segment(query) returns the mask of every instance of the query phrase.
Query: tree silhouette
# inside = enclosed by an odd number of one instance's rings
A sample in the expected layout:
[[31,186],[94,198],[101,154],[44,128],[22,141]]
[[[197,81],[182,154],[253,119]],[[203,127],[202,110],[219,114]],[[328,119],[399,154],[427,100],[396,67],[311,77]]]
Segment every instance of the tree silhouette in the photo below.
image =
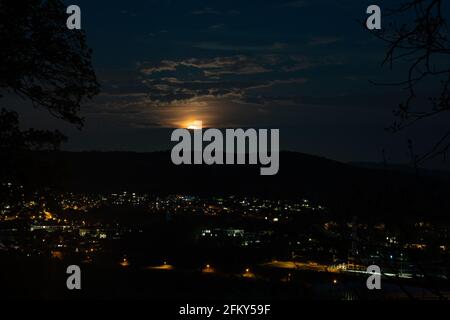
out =
[[0,128],[2,128],[0,132],[0,149],[5,150],[30,149],[36,150],[49,149],[55,150],[59,149],[61,143],[67,140],[63,134],[57,130],[53,131],[48,131],[31,129],[24,131],[20,130],[19,125],[18,114],[15,112],[2,109],[0,112]]
[[[406,100],[400,104],[394,113],[398,120],[389,128],[392,132],[397,132],[413,125],[422,120],[434,117],[450,110],[450,52],[449,31],[444,12],[444,0],[410,0],[394,9],[384,13],[385,17],[395,19],[380,31],[374,30],[373,33],[387,44],[387,52],[382,64],[393,68],[394,64],[407,63],[407,74],[404,81],[387,84],[404,87],[408,93]],[[419,165],[426,161],[439,155],[446,155],[450,148],[450,131],[447,131],[425,154],[417,155],[412,152],[415,165]],[[424,93],[424,85],[434,83],[437,90],[431,94]],[[426,94],[430,103],[426,105],[419,101]],[[409,149],[412,150],[412,141],[409,141]]]
[[[6,94],[11,95],[17,95],[26,100],[30,101],[34,106],[46,109],[54,116],[75,125],[80,129],[83,125],[83,120],[79,114],[81,104],[98,93],[99,87],[91,61],[92,51],[87,47],[85,32],[78,30],[69,30],[65,24],[68,17],[64,4],[58,0],[0,0],[0,41],[2,49],[0,51],[0,99]],[[42,148],[46,146],[57,148],[61,142],[65,141],[65,137],[58,131],[20,130],[18,114],[3,108],[0,114],[0,145],[2,149],[21,148]]]

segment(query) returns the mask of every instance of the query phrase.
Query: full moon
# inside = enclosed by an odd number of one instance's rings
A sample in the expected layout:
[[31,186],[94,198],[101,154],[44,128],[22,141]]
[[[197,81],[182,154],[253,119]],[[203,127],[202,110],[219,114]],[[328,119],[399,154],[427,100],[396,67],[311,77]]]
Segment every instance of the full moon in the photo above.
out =
[[203,126],[202,121],[198,120],[193,121],[189,122],[188,122],[186,126],[187,129],[194,130],[199,130],[203,128]]

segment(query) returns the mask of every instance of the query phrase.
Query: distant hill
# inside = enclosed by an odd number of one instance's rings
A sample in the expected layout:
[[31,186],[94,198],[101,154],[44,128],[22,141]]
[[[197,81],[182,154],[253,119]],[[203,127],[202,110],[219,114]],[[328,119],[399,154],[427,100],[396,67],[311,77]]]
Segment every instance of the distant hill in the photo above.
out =
[[176,166],[172,164],[169,152],[144,153],[120,152],[84,152],[80,153],[62,152],[34,152],[19,155],[15,161],[17,169],[15,173],[24,184],[45,187],[56,187],[61,189],[88,192],[105,192],[125,190],[163,194],[183,193],[188,194],[240,194],[276,198],[297,198],[306,197],[324,204],[340,215],[354,215],[402,217],[415,215],[429,217],[447,217],[450,207],[450,187],[448,180],[429,175],[417,176],[408,172],[363,167],[346,164],[315,156],[284,151],[280,155],[280,170],[277,176],[260,176],[259,171],[260,166],[228,166]]
[[351,162],[350,165],[363,168],[379,170],[384,170],[400,172],[410,174],[418,174],[422,176],[437,177],[435,178],[445,179],[450,181],[450,171],[442,170],[431,169],[421,168],[415,168],[411,165],[404,164],[390,163],[387,164],[371,162]]

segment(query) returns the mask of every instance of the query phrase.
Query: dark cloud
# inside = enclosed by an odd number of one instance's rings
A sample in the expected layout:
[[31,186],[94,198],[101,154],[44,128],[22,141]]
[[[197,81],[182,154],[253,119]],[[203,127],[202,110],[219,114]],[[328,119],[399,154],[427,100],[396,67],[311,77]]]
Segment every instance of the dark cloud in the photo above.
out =
[[209,7],[206,7],[204,8],[191,11],[191,14],[194,15],[226,15],[235,16],[240,14],[241,13],[237,10],[231,10],[223,11]]
[[337,43],[337,42],[341,41],[340,37],[324,36],[315,36],[317,37],[313,37],[308,43],[309,46],[313,46],[326,45]]

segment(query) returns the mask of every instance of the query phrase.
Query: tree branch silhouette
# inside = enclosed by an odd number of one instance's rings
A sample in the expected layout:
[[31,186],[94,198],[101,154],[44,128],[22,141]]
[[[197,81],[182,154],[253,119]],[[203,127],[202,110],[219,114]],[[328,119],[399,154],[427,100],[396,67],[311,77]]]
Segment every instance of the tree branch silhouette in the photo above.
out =
[[[394,18],[399,21],[410,21],[401,23],[393,22],[389,23],[388,27],[381,30],[375,30],[371,32],[387,44],[386,54],[382,62],[382,66],[388,65],[391,70],[395,63],[407,62],[407,75],[405,80],[384,85],[400,86],[407,90],[407,97],[394,111],[394,115],[398,118],[388,130],[395,132],[408,128],[425,119],[433,117],[450,110],[450,67],[448,63],[450,56],[449,28],[443,13],[443,0],[413,0],[405,3],[396,8],[388,11],[386,16]],[[422,155],[413,156],[414,166],[418,166],[439,155],[446,155],[450,149],[450,134],[446,133],[429,151]],[[419,87],[428,81],[436,81],[440,81],[440,87],[435,94],[429,97],[429,106],[424,109],[417,105],[417,100],[423,95]],[[410,15],[414,17],[411,22]]]
[[[79,115],[81,103],[91,99],[99,92],[99,86],[92,65],[92,52],[87,46],[85,32],[78,30],[68,30],[66,24],[67,15],[65,5],[59,0],[0,0],[0,42],[2,46],[0,53],[0,98],[6,94],[11,95],[16,95],[32,103],[36,107],[43,108],[47,110],[54,116],[70,123],[82,129],[84,119]],[[59,131],[49,131],[29,130],[22,133],[19,139],[18,118],[17,113],[11,113],[4,109],[1,113],[1,122],[4,126],[0,128],[2,138],[16,136],[13,140],[0,141],[2,146],[11,145],[15,140],[20,147],[41,147],[49,143],[53,148],[66,140]]]

